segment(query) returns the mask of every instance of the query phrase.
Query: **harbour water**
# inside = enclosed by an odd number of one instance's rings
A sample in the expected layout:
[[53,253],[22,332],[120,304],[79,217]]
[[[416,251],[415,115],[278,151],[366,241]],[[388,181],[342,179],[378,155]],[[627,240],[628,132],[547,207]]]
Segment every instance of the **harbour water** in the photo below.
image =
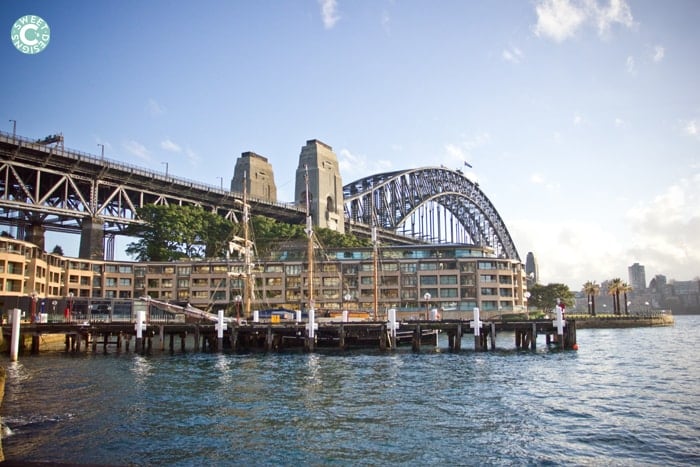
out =
[[619,329],[582,329],[577,332],[579,351],[547,350],[540,335],[537,351],[515,349],[513,336],[499,334],[496,351],[474,352],[468,335],[459,353],[449,353],[445,338],[437,351],[424,346],[419,354],[410,350],[297,353],[215,354],[67,354],[60,352],[20,357],[19,362],[1,361],[7,370],[6,392],[0,414],[11,431],[2,441],[7,460],[122,465],[665,465],[700,465],[700,316],[677,316],[674,327]]

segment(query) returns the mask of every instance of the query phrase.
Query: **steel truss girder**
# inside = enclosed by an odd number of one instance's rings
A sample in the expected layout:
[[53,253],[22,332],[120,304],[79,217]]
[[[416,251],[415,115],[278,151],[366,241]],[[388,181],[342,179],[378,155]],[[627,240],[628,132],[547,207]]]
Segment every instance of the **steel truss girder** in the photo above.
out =
[[40,223],[50,228],[55,227],[81,224],[84,218],[99,218],[105,222],[105,227],[121,231],[128,224],[142,223],[136,213],[137,209],[148,204],[165,205],[189,205],[200,206],[238,223],[237,213],[231,208],[227,209],[220,206],[206,205],[200,200],[193,197],[168,195],[132,185],[60,171],[52,168],[36,166],[15,160],[0,161],[0,217],[2,212],[7,214],[21,212],[23,221],[31,223]]
[[459,171],[438,167],[421,168],[377,174],[353,182],[344,186],[344,205],[346,221],[376,225],[384,229],[396,231],[406,222],[423,206],[434,203],[450,212],[468,234],[472,244],[489,246],[494,249],[497,255],[520,260],[517,250],[505,224],[494,206],[482,191]]

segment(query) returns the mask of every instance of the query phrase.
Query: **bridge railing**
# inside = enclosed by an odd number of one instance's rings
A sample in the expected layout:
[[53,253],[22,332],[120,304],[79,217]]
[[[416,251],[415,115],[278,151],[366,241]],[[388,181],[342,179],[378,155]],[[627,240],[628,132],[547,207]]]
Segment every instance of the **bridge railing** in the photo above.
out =
[[[151,170],[131,164],[106,157],[98,156],[62,146],[48,146],[37,141],[21,136],[8,133],[0,130],[0,140],[13,144],[20,144],[25,147],[79,161],[88,161],[97,165],[106,165],[113,168],[145,177],[158,179],[166,181],[175,181],[179,184],[200,190],[218,193],[225,195],[232,195],[236,198],[243,199],[243,193],[224,189],[217,186],[178,176],[172,176],[159,171]],[[288,209],[297,209],[296,202],[279,202],[260,199],[253,197],[248,197],[249,202],[268,205]]]

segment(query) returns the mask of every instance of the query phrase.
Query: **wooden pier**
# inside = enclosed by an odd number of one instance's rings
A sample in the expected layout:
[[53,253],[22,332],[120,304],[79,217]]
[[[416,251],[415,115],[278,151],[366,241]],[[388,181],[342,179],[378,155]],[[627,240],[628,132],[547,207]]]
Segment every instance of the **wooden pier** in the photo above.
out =
[[[577,349],[575,320],[566,320],[562,336],[557,335],[558,329],[551,320],[510,321],[483,321],[477,336],[470,321],[452,320],[430,321],[399,321],[398,329],[392,332],[388,322],[319,322],[313,338],[308,337],[307,322],[230,324],[219,339],[215,323],[149,323],[141,338],[137,338],[134,323],[45,323],[21,324],[20,351],[27,351],[27,341],[32,340],[28,350],[38,354],[43,336],[64,336],[65,352],[103,352],[131,352],[147,354],[155,351],[184,352],[215,352],[280,351],[298,349],[313,351],[321,348],[342,349],[373,349],[388,350],[408,345],[415,351],[420,351],[423,345],[437,346],[439,333],[447,336],[448,349],[453,352],[462,350],[464,335],[474,335],[474,351],[495,350],[497,334],[514,332],[516,349],[536,349],[537,337],[544,334],[547,347],[553,345],[562,349]],[[10,326],[2,326],[3,339],[9,343],[12,330]]]

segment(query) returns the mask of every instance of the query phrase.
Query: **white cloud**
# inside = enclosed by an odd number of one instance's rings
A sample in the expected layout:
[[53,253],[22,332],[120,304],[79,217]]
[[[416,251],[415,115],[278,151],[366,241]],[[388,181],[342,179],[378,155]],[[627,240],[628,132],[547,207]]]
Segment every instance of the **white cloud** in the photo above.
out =
[[382,14],[381,19],[381,25],[386,34],[389,35],[391,34],[391,19],[388,12],[384,11]]
[[503,50],[502,54],[502,58],[507,61],[516,64],[521,62],[523,57],[522,51],[516,47],[511,47],[511,48]]
[[534,31],[537,36],[544,36],[560,42],[573,36],[581,25],[586,20],[586,15],[584,11],[567,0],[542,0],[537,3],[535,7],[538,19]]
[[548,221],[539,219],[516,219],[508,222],[508,228],[512,235],[521,256],[524,257],[527,252],[532,251],[537,259],[540,273],[540,283],[545,284],[554,282],[567,284],[574,291],[578,291],[586,280],[595,280],[599,283],[608,278],[620,276],[620,271],[627,271],[628,261],[619,255],[621,246],[616,236],[596,222],[577,219],[554,218]]
[[597,3],[592,1],[585,4],[589,6],[593,19],[597,23],[599,34],[602,36],[607,34],[612,24],[618,23],[629,28],[634,27],[634,22],[629,5],[626,2],[626,0],[610,0],[608,7],[599,7]]
[[166,113],[166,108],[161,105],[153,98],[149,98],[146,104],[146,110],[149,115],[156,117],[162,115]]
[[128,152],[137,157],[144,160],[151,160],[150,152],[145,146],[138,142],[134,140],[130,140],[123,144],[123,146]]
[[655,274],[669,274],[678,275],[678,280],[689,280],[700,275],[700,238],[697,234],[700,230],[700,172],[689,177],[681,179],[677,183],[666,188],[664,192],[657,196],[650,202],[640,203],[628,210],[625,217],[630,224],[630,231],[634,233],[631,239],[630,253]]
[[615,119],[615,126],[618,127],[624,127],[626,124],[626,122],[622,119],[618,117],[616,118]]
[[329,29],[333,28],[340,17],[337,11],[337,0],[318,0],[318,2],[321,7],[321,15],[322,19],[325,29]]
[[684,132],[691,136],[700,138],[700,123],[695,119],[684,122],[680,122],[682,123]]
[[576,35],[579,29],[588,24],[594,25],[597,29],[599,36],[603,37],[607,35],[614,24],[619,24],[628,28],[634,27],[635,23],[629,6],[625,0],[610,0],[607,5],[599,5],[597,0],[536,0],[535,9],[537,16],[537,23],[533,28],[535,34],[540,37],[549,38],[557,42],[561,42]]
[[628,56],[626,60],[626,69],[628,73],[634,74],[635,72],[635,61],[633,56]]
[[171,140],[170,139],[166,139],[160,143],[161,148],[167,151],[171,152],[178,153],[182,151],[182,148]]
[[[572,216],[562,213],[562,217],[545,220],[526,217],[508,220],[508,227],[522,257],[530,250],[537,256],[542,283],[557,282],[568,284],[572,290],[578,290],[587,279],[599,282],[615,277],[626,277],[628,266],[636,261],[645,265],[648,277],[658,274],[663,274],[678,280],[691,280],[700,275],[700,212],[700,171],[695,167],[695,173],[666,188],[650,200],[644,200],[614,216],[622,224],[612,231],[610,220],[598,220],[601,216],[593,211]],[[532,178],[538,178],[538,174],[533,174]]]
[[345,183],[361,178],[370,174],[386,172],[392,170],[392,165],[391,161],[382,159],[372,159],[368,161],[367,156],[360,154],[355,154],[346,149],[341,149],[338,155],[340,172],[343,176]]
[[534,184],[543,184],[544,182],[544,178],[541,174],[537,173],[533,173],[530,177],[530,181]]
[[490,142],[491,138],[490,134],[486,132],[482,132],[460,142],[456,143],[446,143],[443,148],[445,153],[440,159],[435,161],[434,164],[441,164],[451,168],[463,168],[465,162],[472,164],[473,160],[472,151],[477,148],[485,146]]
[[658,45],[654,47],[654,51],[652,57],[653,61],[658,63],[659,62],[664,58],[665,54],[665,48],[662,46]]
[[573,117],[573,124],[576,126],[580,126],[587,122],[586,121],[583,116],[578,113],[575,113]]

